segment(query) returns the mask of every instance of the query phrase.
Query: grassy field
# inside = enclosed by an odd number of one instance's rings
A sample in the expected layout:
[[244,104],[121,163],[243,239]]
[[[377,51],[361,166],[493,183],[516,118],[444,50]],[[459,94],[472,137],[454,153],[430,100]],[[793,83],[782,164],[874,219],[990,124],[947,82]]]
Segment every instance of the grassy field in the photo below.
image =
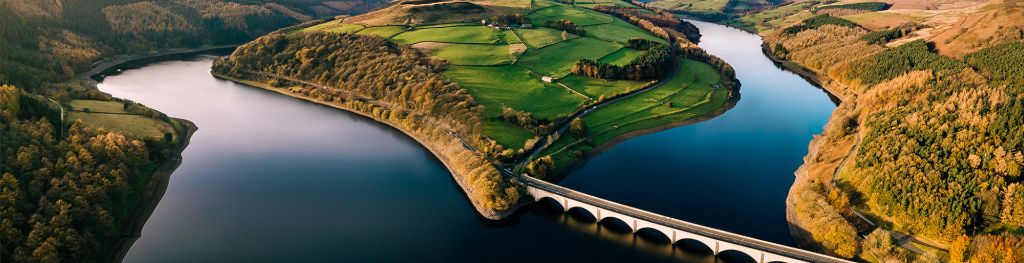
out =
[[115,131],[122,132],[129,136],[144,138],[148,138],[160,140],[164,138],[165,133],[175,134],[174,130],[171,125],[161,120],[154,119],[140,115],[122,114],[100,113],[98,109],[91,112],[72,111],[67,114],[67,120],[72,121],[81,120],[83,123],[101,128],[108,131]]
[[607,41],[622,43],[626,43],[630,39],[637,38],[641,38],[656,41],[660,43],[668,43],[663,39],[659,38],[640,28],[625,21],[618,20],[612,23],[588,26],[584,27],[586,30],[588,36],[591,37]]
[[[536,28],[534,29],[516,29],[515,31],[522,39],[523,43],[527,45],[527,47],[536,49],[539,48],[563,41],[562,36],[562,32],[551,28]],[[567,39],[573,39],[579,37],[573,34],[567,34]]]
[[614,17],[591,10],[580,8],[576,8],[565,5],[559,5],[538,10],[528,15],[533,24],[540,26],[545,25],[547,21],[567,19],[580,26],[584,26],[611,23],[616,20]]
[[344,23],[340,20],[334,20],[299,30],[301,32],[310,32],[321,31],[335,33],[348,33],[357,31],[366,27],[361,25],[355,24],[350,24]]
[[556,84],[544,83],[540,78],[517,66],[512,65],[482,67],[474,66],[452,66],[444,74],[468,89],[477,100],[486,107],[485,117],[494,117],[500,115],[501,107],[504,106],[531,113],[537,118],[544,119],[551,119],[571,113],[577,109],[587,99]]
[[112,113],[125,113],[123,103],[115,101],[84,100],[72,100],[70,104],[72,108],[68,110],[83,111],[97,112]]
[[484,121],[484,129],[485,133],[507,149],[518,149],[523,148],[527,140],[535,136],[534,134],[521,127],[515,125],[496,118],[492,118]]
[[[614,5],[635,8],[641,8],[629,2],[618,0],[587,0],[585,1],[575,1],[576,5],[581,7],[590,8],[603,5]],[[649,10],[645,9],[640,9],[641,11],[648,12],[653,12]]]
[[586,37],[581,37],[574,39],[561,42],[539,49],[534,49],[527,51],[517,64],[544,75],[559,78],[568,75],[573,65],[580,59],[592,59],[596,60],[620,49],[622,46],[617,44]]
[[622,48],[617,51],[607,55],[598,60],[599,62],[622,66],[627,65],[635,59],[644,53],[644,51],[628,48]]
[[573,89],[594,99],[598,99],[602,96],[609,97],[644,86],[648,82],[640,81],[618,80],[611,80],[613,81],[585,77],[574,75],[571,75],[559,80],[559,82]]
[[371,35],[389,38],[402,32],[406,30],[404,26],[381,26],[379,27],[367,27],[355,33],[361,35]]
[[751,27],[757,31],[764,31],[779,28],[793,24],[815,15],[809,11],[814,5],[812,2],[801,2],[789,4],[776,8],[767,10],[751,15],[743,16],[738,19],[740,24],[747,27]]
[[447,44],[440,48],[433,51],[431,55],[447,60],[453,65],[492,65],[507,64],[511,63],[509,46],[503,45],[471,44]]
[[660,0],[658,1],[651,2],[651,6],[664,9],[673,10],[696,11],[723,11],[729,3],[729,0]]
[[422,42],[468,43],[479,44],[500,44],[519,43],[519,40],[511,30],[496,30],[484,26],[476,25],[474,26],[462,26],[419,29],[404,32],[391,38],[395,42],[406,44],[410,44]]
[[577,143],[583,139],[572,136],[564,136],[541,155],[553,155],[557,162],[566,162],[573,159],[574,155],[588,150],[595,145],[601,145],[631,131],[653,128],[690,119],[711,113],[727,102],[729,91],[719,86],[722,77],[709,65],[691,60],[681,60],[682,70],[667,80],[663,86],[603,107],[584,117],[587,128],[585,139],[589,139],[591,143]]

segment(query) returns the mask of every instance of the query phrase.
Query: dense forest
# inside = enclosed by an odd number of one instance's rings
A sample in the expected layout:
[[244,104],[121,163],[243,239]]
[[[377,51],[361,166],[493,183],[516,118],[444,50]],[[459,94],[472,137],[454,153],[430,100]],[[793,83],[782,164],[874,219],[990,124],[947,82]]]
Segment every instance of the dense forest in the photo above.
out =
[[[818,73],[844,101],[826,127],[821,150],[810,157],[810,185],[795,186],[794,194],[804,200],[824,200],[822,205],[807,201],[796,205],[800,226],[811,234],[818,245],[843,257],[870,257],[877,260],[890,259],[900,262],[937,260],[938,255],[917,255],[892,246],[892,241],[877,234],[861,237],[857,232],[865,231],[855,210],[883,223],[889,230],[912,234],[921,239],[949,247],[949,262],[1020,262],[1024,243],[1017,230],[1024,226],[1024,196],[1021,192],[1021,168],[1024,163],[1024,133],[1019,128],[1024,122],[1024,100],[1020,70],[1024,64],[1024,44],[1017,42],[996,45],[967,56],[962,60],[936,54],[928,42],[919,40],[888,48],[878,45],[905,34],[912,25],[871,33],[844,20],[828,16],[816,16],[797,25],[774,32],[765,38],[775,57],[793,61]],[[852,150],[856,150],[847,165],[830,156]]]
[[896,27],[870,32],[861,38],[870,44],[879,44],[883,45],[895,39],[901,38],[908,35],[912,32],[924,27],[920,25],[915,23],[906,23]]
[[[222,76],[271,83],[281,88],[366,114],[404,130],[418,138],[430,148],[439,150],[438,154],[454,172],[458,180],[466,182],[467,192],[485,208],[497,211],[507,210],[518,201],[519,192],[510,182],[505,181],[485,157],[467,149],[450,135],[455,134],[478,149],[495,143],[483,135],[480,116],[484,110],[465,89],[440,75],[446,65],[443,61],[430,58],[407,46],[399,45],[380,37],[349,34],[309,33],[289,36],[284,34],[270,34],[240,47],[228,58],[217,60],[214,65],[214,72]],[[393,74],[377,74],[389,71]]]
[[64,127],[60,124],[57,108],[43,97],[26,93],[12,86],[2,85],[0,89],[0,212],[0,237],[3,241],[0,251],[3,262],[96,262],[104,258],[113,242],[153,173],[166,161],[174,156],[175,146],[171,141],[145,140],[91,127],[80,122]]

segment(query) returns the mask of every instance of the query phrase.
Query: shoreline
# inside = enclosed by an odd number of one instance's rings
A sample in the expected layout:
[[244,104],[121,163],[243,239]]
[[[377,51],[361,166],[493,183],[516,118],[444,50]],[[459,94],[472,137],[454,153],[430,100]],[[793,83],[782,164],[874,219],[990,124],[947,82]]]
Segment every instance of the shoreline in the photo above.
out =
[[[815,134],[808,143],[808,152],[802,159],[802,163],[794,172],[794,180],[786,196],[786,209],[785,213],[790,234],[799,247],[821,252],[835,256],[831,251],[826,251],[815,241],[810,232],[804,229],[796,213],[796,193],[798,188],[808,183],[809,169],[816,163],[814,159],[821,151],[825,143],[826,132],[823,128],[821,133]],[[839,106],[844,101],[850,101],[849,94],[837,92],[837,88],[829,85],[836,82],[830,81],[826,76],[824,80],[819,74],[803,67],[795,68],[789,63],[797,63],[792,61],[780,59],[772,55],[767,48],[767,41],[761,44],[763,54],[767,57],[777,66],[793,73],[810,82],[824,91]],[[824,127],[828,127],[836,113],[832,112]],[[848,158],[857,153],[853,151],[847,153],[843,158]],[[859,132],[859,126],[855,132]],[[836,110],[841,110],[838,106]]]
[[149,219],[165,193],[169,184],[169,180],[174,171],[181,165],[183,161],[182,154],[189,144],[192,136],[198,129],[197,125],[190,121],[178,118],[172,118],[184,126],[182,132],[184,133],[179,142],[175,150],[175,156],[155,171],[147,184],[142,196],[132,209],[125,225],[123,225],[118,238],[115,240],[111,250],[107,254],[105,262],[121,262],[135,242],[140,238],[145,224]]
[[78,80],[89,88],[97,89],[96,85],[105,77],[111,73],[116,73],[118,69],[129,68],[177,58],[191,56],[218,51],[232,51],[241,44],[228,44],[226,45],[206,46],[188,49],[173,49],[141,54],[118,56],[111,57],[94,63],[88,70],[76,75],[72,80]]
[[484,208],[479,200],[472,198],[476,190],[467,186],[465,176],[455,171],[450,164],[451,160],[440,154],[439,151],[430,145],[418,135],[404,128],[389,121],[375,118],[369,114],[334,103],[324,103],[312,97],[291,93],[279,88],[268,87],[268,84],[254,81],[243,80],[228,76],[210,72],[216,78],[251,87],[280,94],[310,103],[345,111],[359,115],[373,121],[390,127],[401,132],[414,140],[439,160],[452,176],[452,178],[461,189],[476,211],[482,216],[491,220],[500,220],[510,215],[523,206],[531,202],[524,202],[522,198],[518,203],[507,210],[500,211]]

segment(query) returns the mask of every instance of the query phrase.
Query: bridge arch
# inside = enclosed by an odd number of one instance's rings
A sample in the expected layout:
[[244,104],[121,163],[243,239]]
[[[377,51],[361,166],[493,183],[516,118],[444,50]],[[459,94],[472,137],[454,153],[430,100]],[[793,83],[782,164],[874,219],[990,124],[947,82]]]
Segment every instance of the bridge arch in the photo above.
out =
[[708,244],[702,241],[696,239],[688,238],[681,238],[683,239],[676,240],[673,245],[678,246],[686,250],[695,252],[699,252],[703,253],[707,255],[715,255],[713,244]]
[[555,198],[553,197],[547,196],[544,196],[540,197],[536,197],[534,202],[539,203],[549,203],[544,205],[558,206],[557,207],[558,209],[563,212],[567,211],[568,209],[564,207],[563,203]]
[[616,230],[627,233],[631,233],[635,232],[631,225],[623,219],[618,217],[612,216],[602,216],[604,217],[597,222],[607,227],[609,227],[613,230]]
[[749,253],[742,251],[730,249],[728,250],[724,250],[719,252],[715,257],[721,258],[728,259],[732,262],[758,263],[759,256],[750,255]]
[[599,222],[599,220],[595,214],[589,210],[585,208],[577,206],[573,206],[575,207],[571,207],[565,211],[567,215],[571,216],[577,219],[582,219],[583,221],[594,222]]
[[653,241],[670,244],[674,243],[670,236],[662,231],[662,230],[650,227],[644,227],[634,232],[638,235],[648,240]]

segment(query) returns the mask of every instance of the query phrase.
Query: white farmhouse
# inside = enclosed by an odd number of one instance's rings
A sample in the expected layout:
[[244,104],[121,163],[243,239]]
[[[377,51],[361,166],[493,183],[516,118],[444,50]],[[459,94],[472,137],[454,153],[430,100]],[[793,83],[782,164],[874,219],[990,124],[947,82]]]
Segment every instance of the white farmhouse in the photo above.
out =
[[549,76],[543,76],[542,79],[542,81],[549,83],[552,83],[553,82],[553,78]]

